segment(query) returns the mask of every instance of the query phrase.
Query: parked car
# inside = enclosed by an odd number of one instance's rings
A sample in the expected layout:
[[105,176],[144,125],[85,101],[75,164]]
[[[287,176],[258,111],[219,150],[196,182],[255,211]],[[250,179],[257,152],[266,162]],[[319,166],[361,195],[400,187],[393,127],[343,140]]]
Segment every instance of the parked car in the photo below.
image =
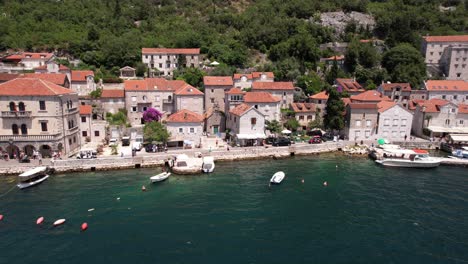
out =
[[317,144],[322,143],[322,140],[320,136],[314,136],[309,140],[309,144]]
[[281,137],[279,138],[278,138],[271,144],[274,146],[287,146],[291,145],[291,140],[289,138]]
[[130,146],[130,138],[129,136],[126,136],[122,137],[122,146]]
[[277,139],[274,137],[268,137],[265,139],[265,143],[268,144],[273,144],[273,142]]
[[119,144],[117,142],[117,139],[115,138],[111,138],[109,141],[109,146],[115,145]]
[[132,146],[132,150],[140,151],[142,148],[143,144],[140,142],[136,142],[138,141],[134,142],[133,142]]

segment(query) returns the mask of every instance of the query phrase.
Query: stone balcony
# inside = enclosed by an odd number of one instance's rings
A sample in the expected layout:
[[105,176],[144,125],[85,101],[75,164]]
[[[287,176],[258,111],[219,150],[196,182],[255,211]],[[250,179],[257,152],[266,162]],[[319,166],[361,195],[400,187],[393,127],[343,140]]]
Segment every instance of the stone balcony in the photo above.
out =
[[1,117],[4,118],[30,118],[32,114],[32,111],[1,111]]
[[11,139],[13,143],[14,142],[29,142],[33,141],[35,142],[40,141],[44,142],[53,141],[59,140],[61,137],[61,133],[56,133],[58,134],[40,135],[0,135],[0,142],[10,142]]

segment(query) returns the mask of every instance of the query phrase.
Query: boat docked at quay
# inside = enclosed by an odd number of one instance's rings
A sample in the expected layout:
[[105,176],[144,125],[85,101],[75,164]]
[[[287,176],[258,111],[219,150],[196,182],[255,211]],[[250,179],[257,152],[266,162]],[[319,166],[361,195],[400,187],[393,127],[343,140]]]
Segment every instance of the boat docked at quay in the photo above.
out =
[[386,144],[374,149],[369,155],[373,158],[376,158],[375,162],[381,165],[391,167],[419,168],[433,168],[439,166],[442,160],[439,158],[430,157],[428,152],[424,150],[416,149],[404,149],[397,145]]
[[157,175],[150,177],[151,182],[154,183],[163,181],[167,179],[171,174],[170,172],[165,172],[161,173]]
[[214,157],[208,156],[207,157],[203,157],[203,163],[202,168],[203,172],[208,173],[209,173],[213,172],[215,168]]
[[47,179],[49,178],[50,169],[49,168],[45,166],[40,166],[42,167],[36,167],[27,171],[23,173],[18,176],[19,183],[17,185],[18,188],[22,189],[30,187],[41,183]]

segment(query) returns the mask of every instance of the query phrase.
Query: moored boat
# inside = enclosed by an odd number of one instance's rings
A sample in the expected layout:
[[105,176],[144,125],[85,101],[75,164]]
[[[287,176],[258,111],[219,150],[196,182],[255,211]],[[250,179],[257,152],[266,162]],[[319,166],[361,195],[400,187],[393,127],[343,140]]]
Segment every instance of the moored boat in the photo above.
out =
[[383,157],[381,159],[377,159],[375,162],[384,166],[395,167],[418,168],[431,168],[436,167],[440,165],[441,159],[437,158],[430,157],[428,152],[424,150],[415,149],[411,150],[405,149],[393,149],[392,151],[388,151],[383,153]]
[[161,173],[157,175],[150,177],[150,179],[152,183],[159,182],[166,180],[171,174],[170,172],[165,172]]
[[281,171],[279,171],[275,173],[270,180],[270,183],[275,184],[280,184],[283,180],[285,177],[285,173]]
[[463,158],[468,159],[468,147],[462,147],[461,149],[457,149],[452,152],[452,155],[458,158]]
[[203,157],[203,163],[202,168],[203,172],[208,173],[210,173],[214,171],[215,166],[214,162],[214,158],[210,156],[206,157]]
[[49,177],[48,173],[49,169],[45,166],[40,166],[42,167],[37,167],[27,171],[23,173],[18,176],[19,180],[17,187],[21,189],[27,188],[38,184],[43,182],[44,181]]

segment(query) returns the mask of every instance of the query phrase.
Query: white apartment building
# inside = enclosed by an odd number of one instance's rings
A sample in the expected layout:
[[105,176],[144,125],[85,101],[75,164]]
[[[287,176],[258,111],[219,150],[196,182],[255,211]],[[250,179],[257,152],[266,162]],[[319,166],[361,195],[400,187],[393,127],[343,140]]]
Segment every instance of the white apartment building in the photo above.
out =
[[[170,48],[142,48],[142,62],[147,65],[150,70],[150,77],[161,76],[165,76],[169,77],[173,76],[173,71],[179,67],[179,63],[184,63],[183,67],[194,67],[198,68],[200,65],[200,48],[188,48],[184,49]],[[157,72],[153,71],[157,69]]]
[[427,99],[440,99],[447,100],[455,104],[464,103],[468,103],[468,82],[459,80],[428,80],[425,84],[425,88],[427,92]]
[[52,53],[40,53],[24,52],[11,55],[5,57],[0,60],[0,72],[14,73],[18,73],[27,70],[32,70],[36,68],[41,66],[46,65],[47,62],[52,61],[56,56]]

